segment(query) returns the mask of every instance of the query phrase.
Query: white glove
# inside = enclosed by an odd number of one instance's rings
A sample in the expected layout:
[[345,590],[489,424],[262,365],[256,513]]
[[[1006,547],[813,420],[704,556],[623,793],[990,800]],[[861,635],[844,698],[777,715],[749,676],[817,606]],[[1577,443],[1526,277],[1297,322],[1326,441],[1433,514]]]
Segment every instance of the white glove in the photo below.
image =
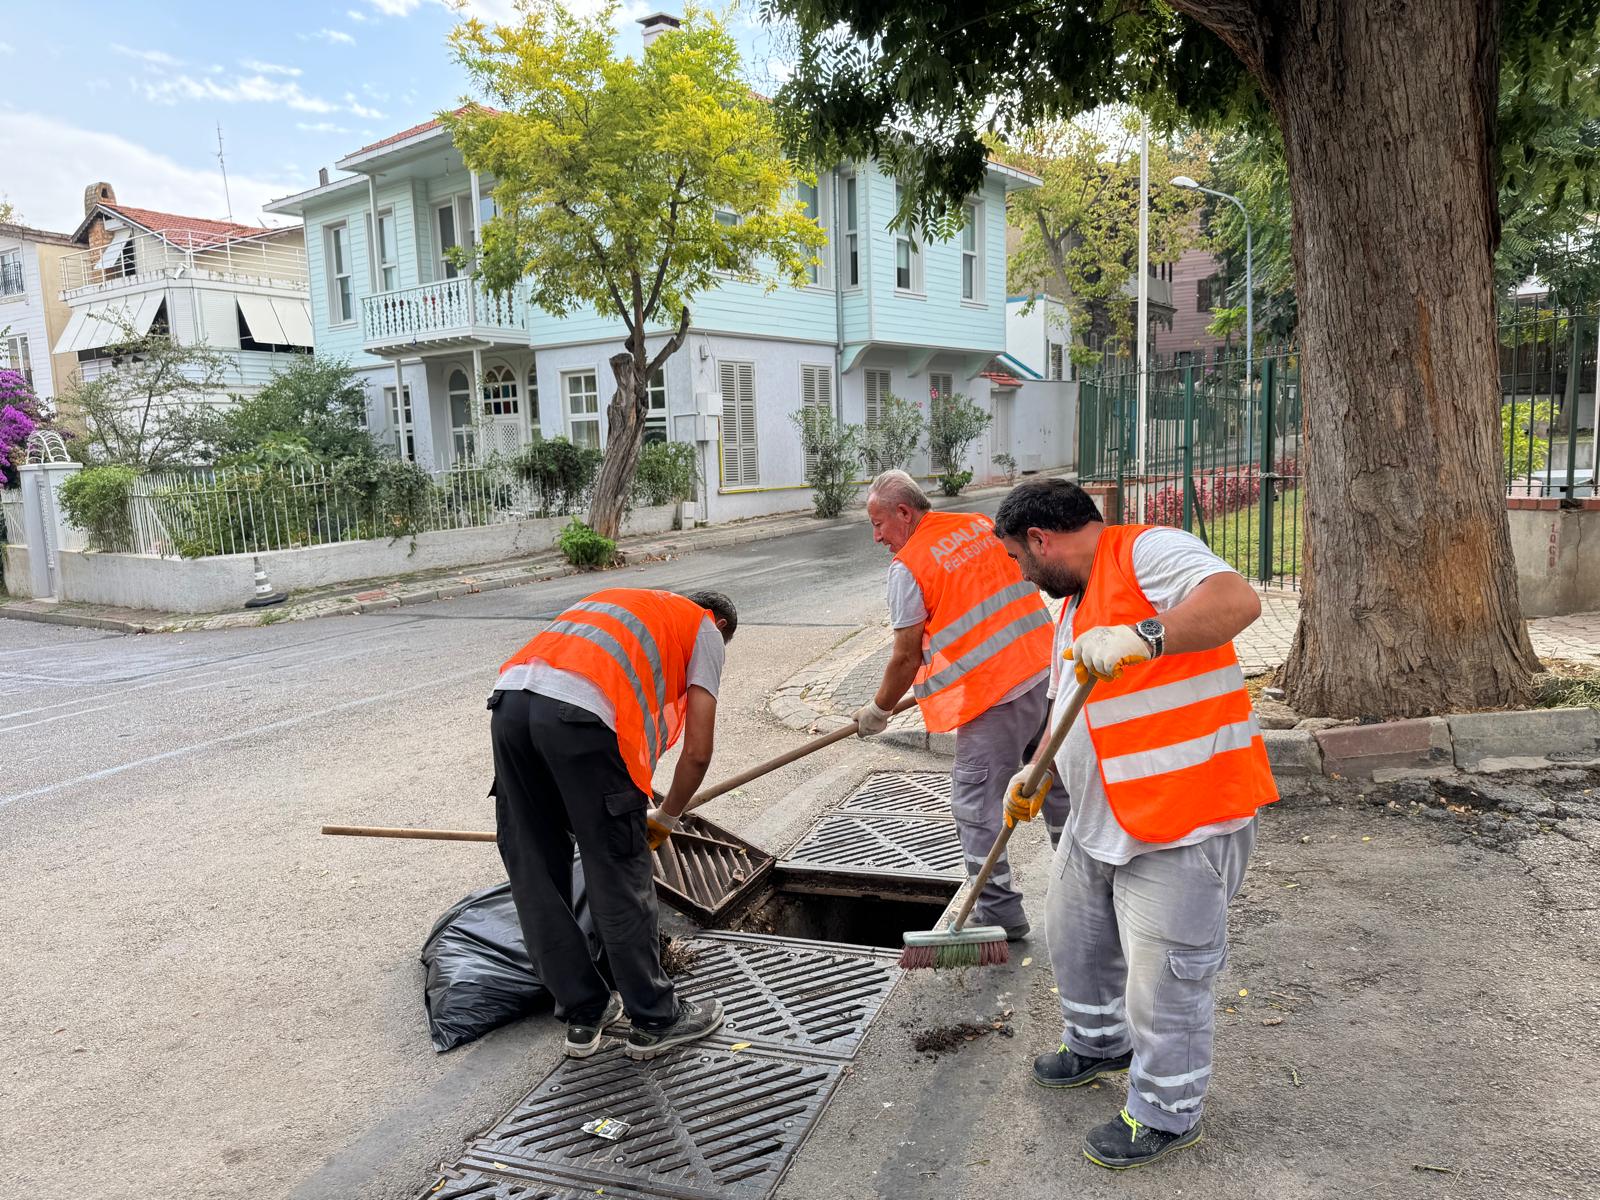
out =
[[892,713],[878,707],[874,701],[870,701],[853,714],[858,728],[858,736],[865,737],[882,733],[886,728]]
[[647,810],[647,838],[650,851],[658,850],[680,823],[681,815],[667,814],[662,808],[653,806]]
[[1085,683],[1091,674],[1101,680],[1110,680],[1119,676],[1124,666],[1149,660],[1151,656],[1150,646],[1128,625],[1094,627],[1076,639],[1064,656],[1075,663],[1075,671],[1079,684]]

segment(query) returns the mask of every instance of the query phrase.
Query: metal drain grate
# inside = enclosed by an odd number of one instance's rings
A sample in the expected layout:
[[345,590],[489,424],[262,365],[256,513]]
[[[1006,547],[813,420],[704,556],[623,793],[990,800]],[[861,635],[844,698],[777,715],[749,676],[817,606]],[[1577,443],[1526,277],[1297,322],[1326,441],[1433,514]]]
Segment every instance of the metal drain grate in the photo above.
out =
[[653,857],[657,892],[661,900],[703,924],[710,924],[758,887],[772,870],[772,856],[707,820],[690,814]]
[[949,773],[925,772],[885,771],[873,774],[834,811],[842,812],[951,818],[952,782]]
[[[457,1192],[474,1200],[565,1200],[572,1188],[584,1193],[697,1200],[763,1200],[772,1193],[839,1079],[844,1064],[781,1060],[752,1051],[734,1052],[696,1046],[644,1063],[634,1063],[614,1044],[590,1060],[566,1060],[462,1157],[461,1171],[544,1186],[547,1190]],[[631,1126],[620,1141],[609,1142],[583,1131],[583,1124],[605,1116]]]
[[712,933],[698,936],[690,944],[699,954],[692,966],[673,979],[680,993],[692,999],[716,997],[723,1003],[727,1016],[716,1042],[726,1045],[744,1041],[758,1048],[830,1059],[851,1059],[900,974],[895,952],[757,935]]
[[778,863],[785,871],[820,871],[845,874],[885,875],[902,879],[961,882],[966,876],[964,857],[954,822],[923,818],[833,812],[822,817]]
[[[549,1184],[509,1178],[473,1171],[461,1172],[451,1169],[438,1183],[427,1188],[422,1194],[421,1200],[593,1200],[595,1193],[593,1187],[576,1188],[561,1184]],[[628,1200],[643,1194],[622,1189],[608,1191],[611,1196]]]

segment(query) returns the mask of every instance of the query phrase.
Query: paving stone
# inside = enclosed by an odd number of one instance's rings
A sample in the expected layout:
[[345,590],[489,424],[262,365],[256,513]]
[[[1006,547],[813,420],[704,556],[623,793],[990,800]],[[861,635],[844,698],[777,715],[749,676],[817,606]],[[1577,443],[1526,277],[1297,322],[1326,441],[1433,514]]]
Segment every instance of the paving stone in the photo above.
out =
[[1568,759],[1600,757],[1600,714],[1589,708],[1566,708],[1508,712],[1466,714],[1449,717],[1448,723],[1455,748],[1455,763],[1463,769],[1476,770],[1487,759],[1532,760],[1536,766],[1546,765],[1544,760],[1553,755]]
[[1301,718],[1285,704],[1263,697],[1255,701],[1254,708],[1258,723],[1262,729],[1279,730],[1294,729]]
[[1314,731],[1312,735],[1322,748],[1324,774],[1353,779],[1369,779],[1377,769],[1428,769],[1453,762],[1449,724],[1442,718],[1419,718],[1415,719]]
[[1268,730],[1262,733],[1273,775],[1281,777],[1312,776],[1321,775],[1323,771],[1322,751],[1312,733],[1295,730]]

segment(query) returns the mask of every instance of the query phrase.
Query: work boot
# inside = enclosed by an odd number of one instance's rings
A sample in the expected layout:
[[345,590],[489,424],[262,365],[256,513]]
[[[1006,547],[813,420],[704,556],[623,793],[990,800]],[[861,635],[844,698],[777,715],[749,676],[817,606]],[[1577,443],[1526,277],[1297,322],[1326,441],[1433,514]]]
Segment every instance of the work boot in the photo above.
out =
[[597,1020],[574,1020],[568,1022],[564,1050],[568,1057],[585,1058],[592,1056],[598,1049],[604,1028],[620,1018],[623,1012],[622,1000],[618,994],[612,993],[603,1011]]
[[1033,1074],[1036,1082],[1045,1087],[1066,1088],[1083,1086],[1101,1075],[1127,1070],[1131,1063],[1132,1050],[1107,1058],[1097,1058],[1080,1055],[1072,1051],[1063,1042],[1057,1051],[1039,1055],[1034,1059]]
[[1090,1131],[1084,1143],[1084,1154],[1090,1161],[1107,1168],[1121,1170],[1145,1165],[1171,1152],[1197,1143],[1202,1138],[1199,1124],[1182,1133],[1165,1131],[1136,1122],[1124,1108],[1117,1117]]
[[625,1054],[636,1060],[648,1060],[679,1046],[703,1038],[716,1031],[723,1024],[724,1012],[721,1001],[714,999],[702,1004],[680,998],[677,1019],[670,1025],[658,1030],[641,1029],[636,1024],[624,1048]]
[[1003,927],[1006,935],[1006,942],[1017,942],[1025,940],[1031,932],[1031,925],[1026,919],[1017,924]]

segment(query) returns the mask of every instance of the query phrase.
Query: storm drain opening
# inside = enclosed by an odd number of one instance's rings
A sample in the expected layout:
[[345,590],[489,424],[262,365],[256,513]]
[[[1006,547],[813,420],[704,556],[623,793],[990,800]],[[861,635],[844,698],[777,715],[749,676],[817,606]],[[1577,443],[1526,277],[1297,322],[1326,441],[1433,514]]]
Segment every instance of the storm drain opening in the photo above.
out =
[[772,878],[772,885],[735,913],[724,929],[858,947],[876,947],[900,951],[907,930],[933,928],[958,890],[958,883],[913,881],[905,886],[889,880],[814,872],[792,873],[779,870]]

